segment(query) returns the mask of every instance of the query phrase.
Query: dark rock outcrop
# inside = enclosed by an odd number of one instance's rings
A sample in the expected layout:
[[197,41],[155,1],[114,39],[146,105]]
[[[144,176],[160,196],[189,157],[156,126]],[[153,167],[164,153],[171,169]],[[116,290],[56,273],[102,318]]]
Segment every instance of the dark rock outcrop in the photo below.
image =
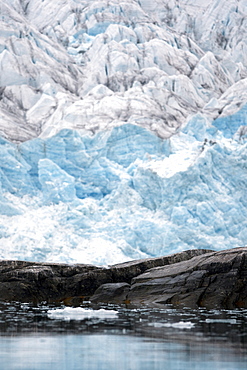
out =
[[191,307],[224,308],[247,307],[247,248],[238,248],[230,250],[215,252],[204,250],[191,250],[164,257],[129,262],[112,266],[107,268],[78,264],[73,265],[46,263],[36,263],[20,261],[0,261],[0,299],[7,301],[38,302],[63,302],[69,304],[77,304],[89,299],[94,303],[123,303],[138,306],[143,305],[162,306],[169,304]]
[[201,249],[195,250],[189,250],[174,254],[156,258],[152,258],[132,261],[111,266],[110,267],[112,272],[113,280],[116,281],[123,281],[131,283],[132,279],[150,269],[161,266],[165,266],[184,261],[188,260],[196,256],[211,252],[211,250]]
[[91,298],[90,296],[90,301],[93,303],[109,303],[118,304],[127,303],[127,296],[129,292],[130,288],[130,284],[124,282],[120,283],[114,283],[102,284],[95,292]]
[[128,298],[133,304],[138,305],[142,303],[156,305],[170,304],[190,307],[194,308],[198,307],[215,308],[225,308],[230,309],[238,307],[247,307],[247,248],[239,248],[218,252],[214,252],[195,257],[187,261],[174,264],[170,266],[154,268],[141,275],[133,279]]

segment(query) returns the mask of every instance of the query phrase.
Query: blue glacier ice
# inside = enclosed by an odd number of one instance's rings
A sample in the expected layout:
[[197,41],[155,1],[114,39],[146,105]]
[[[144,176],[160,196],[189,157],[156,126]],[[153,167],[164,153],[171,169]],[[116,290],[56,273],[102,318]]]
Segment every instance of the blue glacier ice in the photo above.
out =
[[247,104],[243,107],[237,112],[235,114],[224,117],[220,117],[214,121],[214,126],[221,131],[226,138],[232,138],[232,136],[237,133],[238,131],[240,135],[239,129],[242,127],[246,126],[247,122]]
[[[189,119],[174,136],[167,140],[161,139],[143,127],[127,124],[93,134],[81,130],[64,129],[54,136],[44,139],[38,138],[19,144],[11,143],[4,139],[0,140],[0,258],[14,258],[37,261],[70,262],[110,264],[138,258],[163,255],[193,248],[207,248],[217,250],[245,245],[247,238],[247,200],[246,196],[247,180],[247,141],[236,139],[236,132],[243,122],[233,125],[231,136],[225,134],[225,124],[219,125],[217,120],[211,123],[200,113]],[[241,110],[236,116],[236,121],[240,121]],[[231,116],[229,125],[235,119]]]

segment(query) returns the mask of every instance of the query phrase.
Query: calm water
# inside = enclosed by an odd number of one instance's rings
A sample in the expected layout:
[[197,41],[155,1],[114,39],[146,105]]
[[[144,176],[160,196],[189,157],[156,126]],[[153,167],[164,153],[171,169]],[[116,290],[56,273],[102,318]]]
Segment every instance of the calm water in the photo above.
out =
[[[103,307],[103,314],[98,315],[99,307],[71,308],[57,307],[45,305],[35,306],[24,304],[7,304],[1,303],[0,308],[0,370],[7,370],[109,370],[151,370],[155,369],[180,370],[194,369],[227,370],[247,369],[247,310],[221,311],[191,310],[187,309],[177,310],[172,308],[158,309],[141,309],[137,310],[114,306]],[[96,312],[95,317],[91,312]]]

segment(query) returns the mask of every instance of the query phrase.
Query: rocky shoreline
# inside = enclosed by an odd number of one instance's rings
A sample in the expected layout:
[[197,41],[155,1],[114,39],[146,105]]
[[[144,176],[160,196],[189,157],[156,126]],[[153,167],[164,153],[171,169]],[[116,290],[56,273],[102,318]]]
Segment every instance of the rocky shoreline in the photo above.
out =
[[209,309],[218,308],[230,309],[237,308],[247,308],[247,248],[236,248],[217,252],[206,250],[190,250],[168,256],[128,262],[107,267],[99,267],[90,265],[76,264],[35,263],[31,262],[4,260],[0,261],[0,286],[1,300],[5,301],[62,303],[75,305],[88,301],[95,303],[104,303],[125,304],[131,307],[139,307],[143,305],[162,307],[168,304],[181,307],[185,306],[193,308],[204,307]]

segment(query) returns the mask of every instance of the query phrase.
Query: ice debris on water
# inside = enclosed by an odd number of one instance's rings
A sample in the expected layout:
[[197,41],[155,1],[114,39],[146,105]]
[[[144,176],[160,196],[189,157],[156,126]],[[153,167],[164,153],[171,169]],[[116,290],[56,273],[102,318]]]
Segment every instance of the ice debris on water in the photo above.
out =
[[118,317],[118,311],[114,310],[98,309],[99,310],[87,309],[80,307],[64,307],[66,308],[56,309],[52,309],[47,311],[48,318],[58,320],[70,321],[71,320],[97,319],[101,320],[114,319]]
[[157,328],[168,328],[183,329],[181,330],[188,329],[192,329],[195,325],[196,324],[189,321],[178,321],[180,322],[171,323],[167,322],[167,323],[156,322],[150,323],[147,325]]

